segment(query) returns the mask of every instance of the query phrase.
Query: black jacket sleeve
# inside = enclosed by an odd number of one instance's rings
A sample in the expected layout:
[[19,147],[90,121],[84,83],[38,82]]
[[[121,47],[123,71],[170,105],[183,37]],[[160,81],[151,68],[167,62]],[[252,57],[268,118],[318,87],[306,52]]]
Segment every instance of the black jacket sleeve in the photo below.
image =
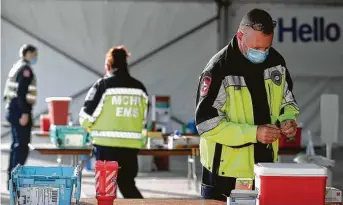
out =
[[90,89],[87,94],[84,104],[83,109],[84,112],[91,116],[92,116],[100,101],[104,92],[105,92],[104,83],[102,80],[103,79],[99,79]]
[[17,76],[17,78],[16,80],[18,84],[18,90],[17,92],[19,107],[21,111],[21,112],[26,114],[30,112],[30,107],[31,105],[27,102],[26,97],[27,93],[28,95],[28,91],[29,85],[30,85],[33,78],[33,75],[31,67],[25,66],[21,68]]

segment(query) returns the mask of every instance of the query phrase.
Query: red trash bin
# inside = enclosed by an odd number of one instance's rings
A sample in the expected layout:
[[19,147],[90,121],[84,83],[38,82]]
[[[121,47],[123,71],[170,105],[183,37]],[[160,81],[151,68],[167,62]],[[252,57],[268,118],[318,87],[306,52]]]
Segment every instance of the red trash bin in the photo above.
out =
[[98,201],[98,205],[113,205],[113,201],[115,200],[116,196],[117,185],[118,163],[115,161],[96,161],[95,166],[95,170],[96,176],[95,174],[96,188],[96,197]]
[[50,98],[46,98],[46,100],[48,103],[49,112],[50,118],[50,123],[53,125],[67,125],[68,123],[69,106],[70,102],[72,99],[69,97],[48,97]]

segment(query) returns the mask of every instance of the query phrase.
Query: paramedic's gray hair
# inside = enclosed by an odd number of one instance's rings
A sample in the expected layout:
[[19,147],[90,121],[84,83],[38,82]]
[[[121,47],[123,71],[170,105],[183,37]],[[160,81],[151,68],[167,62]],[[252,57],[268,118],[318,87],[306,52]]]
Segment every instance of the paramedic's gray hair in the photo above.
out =
[[259,9],[253,9],[244,15],[240,23],[239,29],[242,30],[247,27],[249,27],[257,31],[260,31],[267,35],[272,34],[273,34],[275,26],[276,26],[276,21],[273,21],[272,18],[269,13],[263,10]]

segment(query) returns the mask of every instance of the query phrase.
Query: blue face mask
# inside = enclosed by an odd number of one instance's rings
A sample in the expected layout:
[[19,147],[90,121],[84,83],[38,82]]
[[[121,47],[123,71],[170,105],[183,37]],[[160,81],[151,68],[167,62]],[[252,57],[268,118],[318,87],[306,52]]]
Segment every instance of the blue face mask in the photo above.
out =
[[264,62],[267,57],[269,53],[269,49],[265,50],[267,51],[262,51],[250,48],[249,47],[247,54],[247,59],[250,61],[255,64],[262,63]]
[[30,60],[30,64],[33,65],[37,63],[37,57],[35,57]]

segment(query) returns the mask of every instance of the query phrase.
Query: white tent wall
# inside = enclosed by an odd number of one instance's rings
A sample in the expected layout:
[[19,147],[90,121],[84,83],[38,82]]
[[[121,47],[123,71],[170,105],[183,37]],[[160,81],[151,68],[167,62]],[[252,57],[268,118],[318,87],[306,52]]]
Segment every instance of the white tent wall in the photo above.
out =
[[[285,27],[291,27],[291,23],[293,16],[297,22],[296,41],[292,41],[292,33],[288,32],[283,32],[283,41],[281,42],[279,38],[281,29],[279,24],[275,29],[276,32],[273,45],[284,57],[294,82],[294,93],[301,110],[299,121],[304,124],[302,144],[307,142],[307,129],[313,130],[315,135],[319,136],[320,132],[320,120],[319,109],[320,95],[324,93],[334,93],[339,95],[340,99],[340,124],[342,125],[339,133],[343,133],[343,90],[341,89],[343,85],[343,72],[342,68],[343,62],[343,51],[341,48],[343,45],[343,21],[343,7],[335,7],[322,5],[294,4],[287,2],[287,5],[283,4],[278,4],[262,3],[258,4],[246,3],[233,3],[229,9],[229,36],[235,35],[241,19],[244,14],[252,8],[261,8],[270,12],[273,18],[280,24],[280,18]],[[331,26],[329,34],[332,37],[339,36],[338,41],[330,41],[326,38],[322,41],[319,40],[315,41],[315,31],[319,35],[321,28],[319,25],[316,27],[313,22],[314,17],[318,18],[323,17],[324,23],[324,30]],[[309,28],[308,34],[301,34],[300,27],[307,23]],[[301,37],[311,39],[309,42],[301,41]],[[341,135],[338,143],[343,144],[343,136]],[[314,137],[314,141],[320,142],[319,137]],[[322,3],[325,1],[309,1],[308,2]],[[339,31],[335,30],[335,26],[339,27]]]
[[[2,51],[1,62],[1,88],[5,88],[4,87],[8,73],[12,66],[19,58],[19,49],[22,44],[26,43],[30,43],[37,46],[39,50],[39,60],[37,65],[33,66],[37,78],[38,88],[38,96],[37,103],[34,110],[34,115],[37,115],[47,109],[47,103],[45,102],[45,98],[51,96],[69,96],[90,85],[97,79],[97,76],[86,71],[78,65],[68,60],[43,44],[27,35],[11,25],[2,20],[1,19],[2,33],[2,42],[1,47]],[[1,121],[5,120],[4,106],[1,106]],[[76,78],[70,73],[77,73],[83,78]],[[78,110],[82,106],[82,102],[77,104]],[[7,129],[2,129],[2,134],[7,132]],[[1,99],[3,99],[3,93],[1,90]]]
[[2,15],[19,25],[49,42],[65,52],[83,62],[87,65],[100,72],[104,72],[104,54],[112,45],[124,44],[132,53],[131,62],[151,51],[181,34],[211,18],[216,15],[216,8],[214,4],[187,3],[156,3],[146,2],[140,3],[101,1],[41,1],[19,0],[4,0],[2,3]]
[[[148,53],[184,33],[216,16],[216,6],[212,4],[188,3],[137,3],[94,1],[39,1],[17,0],[3,0],[2,5],[2,12],[3,18],[12,22],[80,61],[100,74],[104,73],[104,54],[111,46],[123,44],[132,52],[131,63]],[[150,95],[154,94],[171,96],[173,115],[185,122],[194,117],[195,102],[194,98],[197,85],[198,77],[209,59],[217,51],[217,30],[216,21],[213,21],[206,26],[157,53],[146,60],[130,68],[132,75],[144,82]],[[43,99],[48,96],[59,95],[69,95],[93,83],[96,76],[78,68],[77,64],[71,66],[64,63],[74,64],[70,60],[58,58],[59,54],[45,51],[45,46],[30,38],[17,38],[18,33],[3,35],[2,39],[10,49],[3,48],[11,57],[3,58],[2,68],[7,69],[12,65],[18,52],[19,45],[25,42],[31,42],[37,45],[40,51],[40,58],[36,71],[38,76],[39,98]],[[72,107],[73,117],[75,120],[85,95],[73,100]],[[64,76],[73,80],[63,81],[66,85],[59,87],[50,85],[65,78]],[[66,72],[51,79],[59,67],[63,67]],[[8,72],[2,69],[4,79]],[[86,75],[91,75],[92,79],[83,76]],[[37,112],[42,110],[38,104]],[[175,123],[173,128],[179,128]],[[9,28],[3,26],[4,31]]]
[[[63,51],[81,61],[98,72],[103,73],[104,54],[111,45],[125,44],[133,55],[129,62],[133,62],[145,54],[216,15],[216,4],[190,3],[125,2],[107,1],[40,1],[18,0],[2,0],[2,15],[24,28],[37,35]],[[321,93],[338,93],[343,106],[343,92],[341,88],[343,83],[342,59],[343,55],[341,48],[343,44],[342,33],[343,24],[341,20],[343,16],[342,7],[330,7],[321,4],[329,1],[316,0],[296,1],[289,1],[275,0],[268,3],[253,4],[248,1],[234,1],[229,8],[229,37],[234,35],[242,15],[247,11],[255,7],[269,10],[275,20],[283,19],[284,26],[289,27],[294,16],[298,24],[297,42],[292,41],[290,32],[284,32],[284,41],[280,43],[279,34],[279,27],[276,28],[276,36],[274,45],[285,58],[295,84],[294,92],[301,109],[300,121],[304,123],[305,129],[310,129],[319,134],[320,130],[319,101]],[[194,98],[198,75],[208,60],[217,51],[217,23],[214,22],[130,69],[133,75],[143,81],[146,85],[150,94],[171,95],[173,114],[184,121],[193,118],[194,106]],[[320,42],[309,42],[299,41],[301,34],[303,39],[312,37],[314,30],[313,17],[324,18],[324,29],[330,28],[329,34],[332,40],[337,34],[338,27],[340,34],[336,41],[331,42],[326,39]],[[310,34],[306,34],[306,30],[299,34],[300,24],[309,23]],[[83,96],[72,107],[73,113],[77,113],[82,100]],[[306,132],[303,132],[303,143],[306,143]],[[340,143],[343,144],[343,138],[340,136]],[[342,120],[343,114],[342,108],[340,112]],[[76,74],[82,78],[83,74]],[[308,5],[312,2],[317,5]],[[57,60],[52,60],[51,65]],[[8,40],[9,44],[14,40]]]

